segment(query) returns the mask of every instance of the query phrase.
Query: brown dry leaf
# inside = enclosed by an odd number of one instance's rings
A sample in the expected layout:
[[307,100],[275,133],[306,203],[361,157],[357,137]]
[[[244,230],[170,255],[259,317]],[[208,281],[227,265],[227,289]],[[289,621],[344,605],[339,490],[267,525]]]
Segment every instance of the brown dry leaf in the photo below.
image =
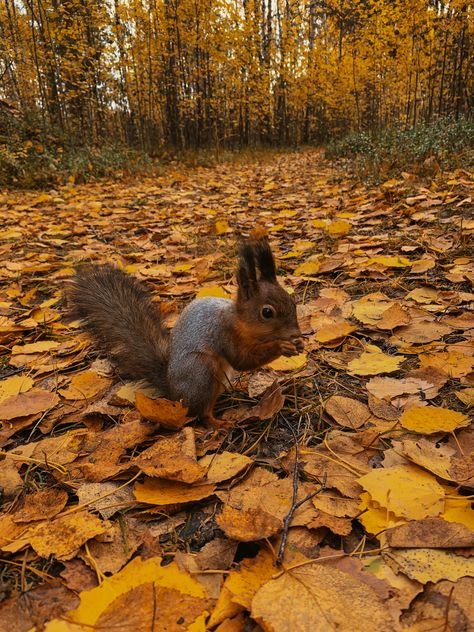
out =
[[0,488],[2,489],[5,499],[9,499],[17,494],[23,486],[23,480],[19,474],[18,469],[14,461],[10,458],[6,458],[0,462]]
[[262,371],[253,372],[250,376],[248,382],[248,393],[250,397],[255,398],[261,396],[269,387],[273,385],[278,376],[275,372],[268,370],[260,370]]
[[[361,486],[357,482],[358,477],[368,469],[361,463],[354,466],[346,460],[345,455],[339,460],[327,451],[322,449],[316,450],[305,448],[301,448],[299,454],[300,466],[305,473],[315,478],[320,481],[326,480],[326,487],[336,489],[345,496],[351,498],[357,498],[362,490]],[[293,467],[294,459],[294,455],[290,453],[289,465]]]
[[449,481],[453,480],[449,472],[451,465],[451,458],[455,451],[448,446],[443,444],[438,445],[422,437],[419,440],[405,439],[401,442],[401,446],[400,450],[402,454],[415,463],[434,473],[436,476]]
[[17,551],[29,544],[40,557],[47,558],[51,555],[60,560],[67,560],[74,557],[82,544],[88,540],[105,531],[105,526],[100,519],[86,511],[79,511],[50,520],[44,521],[32,527],[25,533],[11,544],[4,547],[5,551]]
[[466,558],[457,555],[452,551],[424,548],[418,549],[395,549],[382,553],[383,557],[395,572],[401,572],[411,578],[423,584],[430,582],[435,582],[445,579],[452,581],[456,581],[462,577],[467,576],[474,577],[474,557]]
[[400,340],[404,342],[419,344],[425,344],[442,338],[452,332],[452,328],[441,323],[432,322],[428,320],[420,320],[409,325],[399,327],[391,340],[395,341]]
[[415,520],[431,516],[437,516],[443,511],[445,494],[443,489],[432,475],[413,465],[401,465],[388,468],[378,468],[358,479],[359,484],[369,493],[373,501],[397,516]]
[[399,379],[387,377],[378,377],[370,379],[366,386],[367,390],[375,397],[381,400],[390,401],[398,397],[423,392],[431,386],[429,382],[414,378],[405,378]]
[[87,550],[78,556],[94,570],[98,570],[102,573],[108,573],[115,574],[126,564],[138,548],[142,542],[141,539],[135,531],[129,529],[129,521],[125,521],[117,522],[110,526],[99,536],[89,541],[87,546]]
[[318,509],[315,516],[311,521],[307,523],[307,527],[311,529],[317,529],[321,527],[326,527],[334,534],[342,536],[346,536],[350,534],[352,530],[352,520],[348,518],[334,516]]
[[111,380],[106,378],[91,370],[87,370],[75,375],[74,375],[68,388],[59,390],[59,394],[65,399],[75,401],[83,399],[90,399],[104,392],[111,385]]
[[474,387],[466,388],[455,392],[456,397],[465,405],[470,408],[474,406]]
[[13,514],[13,520],[17,523],[27,523],[32,521],[48,519],[53,517],[63,510],[68,500],[68,495],[65,490],[52,487],[52,488],[41,490],[32,494],[26,495],[22,500],[20,506]]
[[410,380],[412,379],[419,380],[424,384],[429,384],[429,386],[423,388],[424,398],[429,400],[437,396],[441,388],[448,382],[449,378],[448,374],[444,371],[438,368],[429,366],[412,370],[406,375],[406,379]]
[[76,492],[81,505],[87,504],[87,506],[99,512],[103,519],[108,519],[113,516],[116,512],[127,508],[131,505],[135,504],[133,493],[133,488],[131,484],[124,487],[122,482],[114,481],[109,481],[105,482],[86,482],[81,484],[77,487]]
[[203,456],[198,462],[199,466],[205,469],[205,477],[207,482],[212,483],[218,483],[232,478],[250,466],[254,461],[250,458],[241,454],[224,451],[224,452]]
[[361,402],[348,397],[335,395],[326,402],[325,409],[328,414],[341,426],[353,429],[357,429],[363,426],[370,418],[371,414],[367,406]]
[[185,428],[180,432],[167,437],[158,438],[154,444],[132,460],[132,463],[149,476],[156,477],[188,483],[193,483],[203,478],[205,474],[205,469],[197,463],[194,429],[190,428]]
[[181,482],[150,478],[146,478],[144,482],[136,484],[134,494],[138,502],[161,506],[174,505],[201,500],[210,496],[215,492],[215,485],[211,484],[204,484],[191,486]]
[[79,601],[77,594],[65,587],[59,579],[53,578],[48,580],[42,585],[30,588],[27,592],[13,592],[11,598],[3,600],[0,609],[0,621],[2,631],[17,632],[44,630],[44,626],[53,617],[60,617],[67,616],[68,611],[76,607]]
[[426,519],[412,521],[387,530],[385,534],[388,546],[398,548],[442,548],[469,547],[474,546],[474,531],[463,525],[453,522],[449,522],[440,518],[424,518]]
[[188,410],[179,402],[173,402],[164,398],[156,399],[151,399],[141,392],[136,392],[136,407],[145,418],[151,421],[159,424],[167,428],[174,429],[178,429],[182,427],[187,423],[193,419],[187,416]]
[[400,419],[400,424],[405,428],[419,433],[430,434],[438,432],[451,432],[460,427],[466,426],[470,423],[469,418],[461,413],[446,408],[430,406],[424,407],[413,407],[405,410]]
[[0,515],[0,547],[2,550],[6,547],[10,545],[24,534],[28,530],[28,526],[24,524],[20,524],[15,523],[11,514]]
[[454,582],[443,580],[433,585],[427,585],[423,594],[419,596],[402,618],[402,626],[410,632],[442,632],[446,630],[457,631],[468,630],[474,618],[474,602],[472,598],[474,591],[474,577],[463,577]]
[[84,478],[89,481],[100,481],[109,478],[130,467],[130,461],[120,462],[125,451],[138,445],[146,439],[154,430],[152,426],[148,424],[133,420],[115,426],[102,432],[90,432],[83,439],[81,443],[81,454],[71,465],[66,466],[72,478]]
[[311,501],[315,508],[337,517],[349,517],[354,518],[360,513],[357,499],[345,498],[335,490],[327,490],[320,493],[316,496]]
[[0,420],[4,421],[16,419],[44,412],[51,409],[58,404],[59,398],[57,394],[38,388],[33,388],[27,392],[7,397],[0,405]]
[[399,302],[393,304],[382,313],[382,317],[374,324],[378,329],[385,330],[392,330],[403,325],[407,325],[410,321],[410,317],[407,312],[403,309]]
[[315,563],[282,574],[279,578],[270,580],[260,588],[252,600],[251,615],[264,629],[279,630],[297,630],[303,632],[325,632],[336,629],[341,632],[351,632],[362,629],[368,632],[393,631],[397,629],[395,621],[383,602],[370,587],[353,576],[326,565]]
[[229,569],[233,562],[237,549],[238,543],[230,540],[222,538],[215,538],[203,546],[195,557],[199,568],[203,570],[214,569],[220,569],[224,570]]
[[[255,468],[244,479],[227,492],[218,492],[218,496],[224,503],[223,509],[216,521],[228,537],[241,541],[250,541],[272,536],[282,528],[284,518],[291,507],[292,483],[290,478],[280,479],[274,474],[262,468]],[[305,524],[314,516],[315,510],[305,504],[294,513],[293,525]],[[298,491],[298,500],[306,495],[305,486],[301,485]]]
[[285,401],[285,398],[277,381],[274,381],[266,390],[263,394],[260,401],[256,405],[249,408],[239,408],[235,410],[228,410],[223,416],[224,419],[233,423],[237,423],[254,419],[264,420],[265,419],[270,419],[282,409]]
[[62,562],[64,569],[60,574],[60,575],[67,587],[77,593],[95,588],[98,584],[97,574],[93,571],[81,560],[75,557],[74,559]]

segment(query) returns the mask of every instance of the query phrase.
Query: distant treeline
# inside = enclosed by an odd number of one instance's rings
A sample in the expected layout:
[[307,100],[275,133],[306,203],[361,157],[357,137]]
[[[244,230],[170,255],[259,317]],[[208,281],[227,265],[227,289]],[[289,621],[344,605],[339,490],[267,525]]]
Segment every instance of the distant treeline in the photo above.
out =
[[318,143],[350,132],[375,131],[398,125],[408,127],[447,116],[469,115],[474,105],[474,11],[472,3],[456,0],[167,0],[0,0],[0,147],[17,133],[25,143],[25,137],[49,130],[76,145],[96,145],[111,140],[158,155],[163,147],[187,148]]

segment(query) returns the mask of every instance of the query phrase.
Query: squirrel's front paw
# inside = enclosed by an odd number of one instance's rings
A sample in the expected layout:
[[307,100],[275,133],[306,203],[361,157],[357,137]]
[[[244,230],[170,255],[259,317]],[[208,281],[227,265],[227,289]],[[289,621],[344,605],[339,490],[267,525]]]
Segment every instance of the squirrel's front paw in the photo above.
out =
[[280,341],[279,346],[280,355],[287,356],[285,357],[290,357],[298,354],[298,352],[297,348],[294,343],[291,342],[286,340],[282,340],[284,341]]

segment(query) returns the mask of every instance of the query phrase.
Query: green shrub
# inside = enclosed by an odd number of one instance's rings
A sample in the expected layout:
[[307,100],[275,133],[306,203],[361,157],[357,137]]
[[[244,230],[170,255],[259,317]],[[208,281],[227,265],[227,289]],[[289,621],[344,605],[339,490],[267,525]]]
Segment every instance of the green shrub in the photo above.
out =
[[1,108],[0,113],[0,186],[7,186],[25,188],[52,186],[63,183],[72,177],[77,182],[85,182],[96,178],[111,177],[124,173],[143,172],[149,171],[153,166],[153,162],[145,152],[136,150],[119,143],[106,142],[96,146],[78,146],[73,144],[64,136],[47,127],[40,121],[33,119],[27,120],[19,117],[13,109]]
[[405,170],[422,173],[424,169],[431,170],[435,163],[441,168],[472,164],[474,160],[474,120],[463,118],[456,119],[448,117],[436,121],[430,124],[422,124],[409,128],[388,128],[377,135],[366,132],[356,133],[330,143],[325,153],[328,158],[350,158],[358,170],[362,170],[367,176],[384,177]]

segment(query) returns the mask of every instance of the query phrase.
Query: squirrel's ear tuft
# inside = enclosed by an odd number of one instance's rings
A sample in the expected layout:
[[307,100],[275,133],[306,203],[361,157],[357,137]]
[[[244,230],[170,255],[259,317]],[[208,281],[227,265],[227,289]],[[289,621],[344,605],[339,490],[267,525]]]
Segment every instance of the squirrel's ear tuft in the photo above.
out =
[[256,267],[254,251],[253,247],[247,243],[240,244],[239,253],[240,257],[237,278],[239,289],[239,294],[242,293],[245,298],[249,299],[254,292],[257,282]]
[[256,264],[260,272],[260,278],[266,281],[272,282],[276,282],[276,268],[275,263],[268,238],[264,237],[257,240],[253,245],[253,249],[255,254]]

